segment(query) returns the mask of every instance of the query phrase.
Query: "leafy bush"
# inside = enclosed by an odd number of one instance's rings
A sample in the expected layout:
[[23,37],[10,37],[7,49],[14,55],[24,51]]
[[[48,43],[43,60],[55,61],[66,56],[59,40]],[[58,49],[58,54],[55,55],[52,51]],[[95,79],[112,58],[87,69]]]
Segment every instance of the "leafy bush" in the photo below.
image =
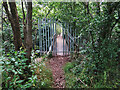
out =
[[12,51],[8,53],[7,53],[6,57],[4,56],[5,57],[1,57],[1,61],[3,61],[0,63],[3,63],[3,67],[2,65],[3,70],[2,75],[3,73],[2,83],[3,81],[2,86],[5,88],[24,88],[22,87],[26,88],[28,88],[21,84],[25,83],[25,80],[29,74],[25,74],[25,71],[28,66],[26,65],[26,61],[29,60],[25,58],[25,54],[26,54],[25,52],[21,50],[22,51]]
[[[120,86],[120,80],[119,75],[120,77],[119,73],[117,60],[116,62],[115,58],[116,60],[116,53],[117,55],[115,48],[115,45],[114,48],[113,50],[113,46],[114,44],[109,44],[108,48],[106,47],[105,53],[107,50],[110,51],[107,54],[106,52],[107,56],[109,53],[114,57],[110,58],[112,57],[109,58],[109,56],[106,57],[101,55],[101,58],[103,62],[101,65],[99,59],[97,57],[97,53],[91,54],[91,53],[84,57],[85,58],[81,57],[78,57],[72,62],[67,63],[64,68],[65,73],[66,85],[67,88],[114,88],[112,87],[117,88]],[[92,58],[93,60],[93,54],[95,59],[93,62]],[[108,50],[108,49],[111,48],[112,48],[112,52],[111,50]],[[98,60],[98,64],[96,63]],[[104,52],[103,50],[102,52]],[[113,54],[115,55],[112,55]],[[99,66],[96,66],[97,65]]]
[[[30,65],[26,65],[26,61],[29,60],[25,58],[25,54],[27,54],[22,50],[20,51],[12,51],[8,53],[6,54],[8,55],[3,54],[3,57],[2,55],[0,64],[4,65],[2,67],[2,85],[3,89],[8,88],[33,88],[31,87],[42,88],[51,87],[52,85],[52,76],[51,72],[46,66],[44,60],[41,62],[37,63],[39,64],[31,63]],[[26,68],[30,68],[30,70],[32,73],[32,75],[29,74],[31,73],[26,73]],[[44,59],[44,57],[42,58]]]

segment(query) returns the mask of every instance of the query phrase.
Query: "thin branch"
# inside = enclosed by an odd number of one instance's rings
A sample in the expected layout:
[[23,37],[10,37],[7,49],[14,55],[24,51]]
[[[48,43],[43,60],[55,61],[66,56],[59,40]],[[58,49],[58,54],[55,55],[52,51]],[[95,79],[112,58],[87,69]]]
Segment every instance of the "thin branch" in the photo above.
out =
[[8,19],[11,23],[12,26],[14,23],[13,18],[12,20],[12,15],[10,13],[8,9],[7,1],[5,0],[4,0],[3,5],[5,9],[6,13],[8,17]]
[[[47,17],[48,16],[50,12],[54,7],[52,7],[52,9],[51,7],[45,17],[46,19]],[[52,3],[52,5],[53,5],[53,4]]]
[[111,33],[116,24],[119,22],[120,18],[120,17],[117,19],[116,20],[112,27],[111,26],[110,35],[111,37]]
[[116,18],[116,21],[114,25],[112,26],[111,31],[113,30],[113,29],[120,19],[120,16],[117,20]]
[[25,19],[25,14],[23,5],[23,1],[24,0],[21,0],[22,2],[21,4],[22,6],[23,18],[23,22]]
[[90,87],[88,85],[83,82],[80,78],[77,78],[77,80],[81,80],[79,81],[87,87]]
[[[109,14],[113,14],[114,12],[120,4],[120,3],[113,2],[109,10],[108,9]],[[108,4],[109,4],[109,3],[108,2]],[[113,9],[113,7],[114,7],[114,8]]]
[[2,22],[3,24],[3,20],[6,24],[7,25],[8,25],[7,20],[6,22],[5,18],[2,18]]
[[83,1],[83,4],[86,8],[87,9],[87,13],[91,16],[92,19],[93,17],[94,16],[90,13],[89,6],[89,2],[84,3]]
[[21,2],[22,7],[23,17],[23,26],[24,38],[24,47],[26,47],[26,32],[27,34],[26,28],[25,15],[23,3],[23,0],[21,0],[22,4]]

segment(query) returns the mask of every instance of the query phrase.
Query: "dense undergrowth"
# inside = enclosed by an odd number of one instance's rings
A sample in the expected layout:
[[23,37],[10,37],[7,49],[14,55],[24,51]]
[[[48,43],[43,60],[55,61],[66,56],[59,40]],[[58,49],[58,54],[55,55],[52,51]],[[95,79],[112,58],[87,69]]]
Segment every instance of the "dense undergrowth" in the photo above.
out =
[[[47,61],[46,57],[48,56],[42,56],[41,58],[41,62],[35,62],[35,54],[34,57],[32,59],[32,63],[30,65],[26,65],[27,58],[26,60],[25,55],[26,53],[22,50],[20,51],[12,51],[6,54],[2,54],[4,55],[1,57],[1,61],[0,63],[4,66],[0,66],[2,67],[2,84],[3,90],[7,88],[12,88],[10,89],[17,88],[22,88],[20,89],[25,88],[23,89],[30,88],[51,88],[52,84],[52,74],[50,70],[50,69],[47,68],[46,63],[46,59]],[[31,74],[26,73],[26,71],[29,67],[30,69]]]
[[[118,66],[117,62],[113,62],[105,64],[104,65],[105,68],[100,71],[99,72],[99,68],[96,68],[95,63],[94,65],[94,61],[91,62],[90,56],[89,58],[86,54],[85,56],[81,54],[79,56],[73,55],[75,57],[70,59],[72,59],[72,62],[68,62],[64,67],[66,83],[66,87],[69,88],[119,88],[120,86],[120,79],[119,64]],[[100,62],[98,62],[98,66],[101,67],[103,67],[101,63],[100,65]]]

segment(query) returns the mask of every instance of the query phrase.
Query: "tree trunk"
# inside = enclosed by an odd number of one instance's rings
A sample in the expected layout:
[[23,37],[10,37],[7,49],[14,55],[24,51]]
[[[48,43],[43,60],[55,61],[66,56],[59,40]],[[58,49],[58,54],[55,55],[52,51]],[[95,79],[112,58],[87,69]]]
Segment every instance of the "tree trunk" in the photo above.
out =
[[27,32],[26,43],[26,51],[27,49],[26,53],[27,52],[26,56],[29,60],[28,59],[27,64],[31,63],[31,59],[30,59],[32,47],[32,2],[27,2],[28,5],[27,10],[27,23],[26,28]]
[[[26,65],[30,65],[31,61],[31,57],[29,56],[31,56],[32,46],[32,2],[27,1],[27,15],[26,19],[27,23],[26,24],[26,40],[25,45],[26,43],[25,47],[26,45],[26,58],[29,60],[26,61]],[[24,72],[26,75],[26,77],[24,82],[25,84],[28,80],[28,77],[31,77],[32,73],[29,67],[26,67]]]
[[26,26],[26,22],[25,18],[26,20],[25,15],[24,9],[23,2],[22,0],[22,4],[21,2],[22,6],[23,18],[23,26],[24,38],[24,45],[26,49],[26,36],[27,38],[26,33],[27,35]]
[[[9,22],[10,21],[13,33],[13,37],[14,41],[13,39],[14,43],[15,49],[17,51],[19,51],[22,44],[21,36],[20,29],[19,20],[16,6],[15,2],[9,2],[10,8],[11,13],[9,12],[7,2],[3,2],[3,5],[5,9],[6,13],[8,17]],[[5,1],[7,0],[3,0]]]

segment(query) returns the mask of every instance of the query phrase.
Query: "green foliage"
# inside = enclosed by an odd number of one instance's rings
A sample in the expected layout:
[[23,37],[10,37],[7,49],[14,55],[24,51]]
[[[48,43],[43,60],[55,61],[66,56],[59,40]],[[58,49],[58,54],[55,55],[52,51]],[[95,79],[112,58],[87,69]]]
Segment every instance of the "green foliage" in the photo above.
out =
[[65,65],[64,70],[66,72],[70,72],[70,68],[71,69],[74,67],[72,63],[70,62],[69,62]]
[[[53,18],[57,20],[62,23],[63,27],[64,26],[64,22],[70,25],[72,29],[72,33],[73,32],[77,31],[76,36],[81,36],[80,40],[81,42],[79,46],[81,47],[78,48],[81,48],[80,55],[72,54],[71,53],[71,57],[75,61],[67,63],[65,67],[64,68],[66,78],[66,87],[69,88],[87,88],[85,87],[92,88],[115,88],[120,87],[120,60],[119,62],[120,53],[119,55],[120,49],[120,38],[119,40],[120,34],[119,36],[120,28],[120,3],[118,2],[109,2],[95,3],[89,2],[88,8],[86,7],[87,3],[81,2],[63,2],[65,3],[57,2],[40,2],[34,1],[33,7],[33,11],[32,15],[33,19],[33,27],[32,34],[33,42],[35,45],[34,50],[38,49],[39,47],[39,43],[38,39],[39,37],[37,33],[38,27],[37,29],[38,18],[45,18],[48,13],[47,17],[49,18]],[[33,63],[32,62],[29,66],[25,64],[27,60],[25,57],[25,53],[23,50],[19,51],[14,51],[13,38],[12,30],[5,15],[2,17],[4,18],[6,22],[3,21],[3,29],[4,29],[2,33],[3,43],[3,57],[1,57],[2,62],[0,62],[0,64],[3,64],[2,69],[3,67],[3,77],[2,84],[4,88],[24,88],[35,87],[39,88],[46,87],[51,87],[52,85],[52,77],[51,72],[46,66],[45,62],[47,59],[52,57],[52,53],[51,52],[48,56],[46,55],[42,56],[43,61],[37,64]],[[24,41],[23,27],[22,20],[23,16],[21,6],[18,2],[17,5],[17,9],[19,17],[20,23],[20,28],[22,40]],[[31,68],[32,75],[28,79],[27,77],[30,75],[25,73],[25,68]],[[32,60],[39,56],[39,53],[33,53],[32,51]],[[59,35],[60,31],[60,27],[57,28],[57,32]],[[26,77],[28,81],[25,81]],[[49,10],[51,11],[48,15]],[[26,14],[26,10],[25,8],[25,12]]]
[[40,62],[39,64],[34,66],[35,71],[35,75],[36,74],[38,79],[35,84],[35,87],[38,88],[52,88],[52,83],[53,85],[52,80],[52,73],[51,72],[46,65],[45,62]]
[[7,54],[6,58],[5,56],[1,57],[1,61],[3,61],[0,63],[3,63],[3,76],[2,80],[3,78],[2,83],[3,81],[2,86],[5,88],[21,88],[19,87],[23,88],[25,86],[20,86],[24,83],[22,82],[25,82],[25,78],[26,78],[28,77],[25,77],[29,75],[25,75],[25,68],[29,66],[26,65],[26,61],[29,60],[25,58],[25,54],[26,54],[25,52],[21,50],[21,51],[16,52],[18,51],[12,51],[8,53]]
[[[20,51],[12,51],[8,53],[6,57],[5,56],[1,57],[1,61],[0,64],[3,64],[2,69],[2,87],[5,88],[32,88],[30,87],[42,88],[51,87],[52,85],[52,76],[51,72],[46,66],[43,60],[42,62],[41,62],[37,64],[33,63],[32,63],[28,66],[27,64],[26,66],[26,61],[29,60],[25,58],[25,54],[27,54],[22,50]],[[26,68],[30,68],[32,73],[32,76],[30,76],[30,73],[24,73],[26,72]],[[27,78],[27,82],[26,80]],[[44,60],[44,57],[43,58]]]

